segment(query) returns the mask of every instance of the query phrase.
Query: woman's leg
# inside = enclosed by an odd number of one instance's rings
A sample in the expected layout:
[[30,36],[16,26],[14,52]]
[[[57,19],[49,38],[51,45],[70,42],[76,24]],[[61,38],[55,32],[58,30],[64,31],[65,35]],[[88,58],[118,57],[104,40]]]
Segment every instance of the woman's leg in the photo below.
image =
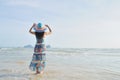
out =
[[40,72],[40,74],[43,74],[44,73],[45,63],[46,62],[42,62],[40,65],[42,68]]
[[40,63],[37,63],[36,68],[36,74],[40,73],[39,69]]
[[[43,74],[45,65],[41,63],[38,63],[36,66],[36,74],[41,73],[39,74]],[[42,67],[40,71],[39,72],[39,67]]]

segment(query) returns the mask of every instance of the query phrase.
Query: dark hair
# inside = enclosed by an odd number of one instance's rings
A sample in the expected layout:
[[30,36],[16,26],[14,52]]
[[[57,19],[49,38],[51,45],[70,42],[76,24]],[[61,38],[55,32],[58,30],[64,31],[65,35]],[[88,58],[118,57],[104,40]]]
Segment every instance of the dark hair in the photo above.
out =
[[44,32],[35,32],[35,35],[37,39],[39,39],[43,38],[44,34]]

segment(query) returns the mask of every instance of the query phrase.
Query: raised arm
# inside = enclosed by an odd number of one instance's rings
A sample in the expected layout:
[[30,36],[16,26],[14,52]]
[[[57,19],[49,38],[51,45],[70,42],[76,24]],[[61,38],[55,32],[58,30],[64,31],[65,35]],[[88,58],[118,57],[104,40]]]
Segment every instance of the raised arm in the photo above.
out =
[[52,33],[52,32],[51,28],[47,25],[45,25],[49,30],[49,32],[45,32],[45,35],[48,35]]
[[29,31],[31,34],[35,34],[36,33],[32,31],[32,29],[35,25],[35,22],[30,29]]

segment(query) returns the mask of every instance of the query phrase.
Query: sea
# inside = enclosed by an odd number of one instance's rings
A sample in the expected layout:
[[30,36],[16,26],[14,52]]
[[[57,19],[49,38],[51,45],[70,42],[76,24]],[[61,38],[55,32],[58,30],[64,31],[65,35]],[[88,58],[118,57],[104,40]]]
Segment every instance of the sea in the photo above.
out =
[[33,74],[36,72],[30,70],[29,67],[29,65],[31,61],[33,52],[33,48],[0,48],[0,80],[120,80],[120,48],[49,48],[45,51],[46,55],[46,67],[43,74],[41,75],[37,75]]

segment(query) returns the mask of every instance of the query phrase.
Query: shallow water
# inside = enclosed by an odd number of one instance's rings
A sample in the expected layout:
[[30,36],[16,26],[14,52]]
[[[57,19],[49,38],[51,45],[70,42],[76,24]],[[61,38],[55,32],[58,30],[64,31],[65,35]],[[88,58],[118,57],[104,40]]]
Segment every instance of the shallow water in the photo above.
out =
[[42,75],[37,75],[33,74],[36,73],[29,70],[29,63],[30,63],[33,52],[33,49],[31,48],[4,48],[0,49],[0,80],[119,80],[120,78],[120,49],[85,49],[87,48],[81,49],[56,49],[49,49],[46,51],[47,55],[47,63],[44,74]]

